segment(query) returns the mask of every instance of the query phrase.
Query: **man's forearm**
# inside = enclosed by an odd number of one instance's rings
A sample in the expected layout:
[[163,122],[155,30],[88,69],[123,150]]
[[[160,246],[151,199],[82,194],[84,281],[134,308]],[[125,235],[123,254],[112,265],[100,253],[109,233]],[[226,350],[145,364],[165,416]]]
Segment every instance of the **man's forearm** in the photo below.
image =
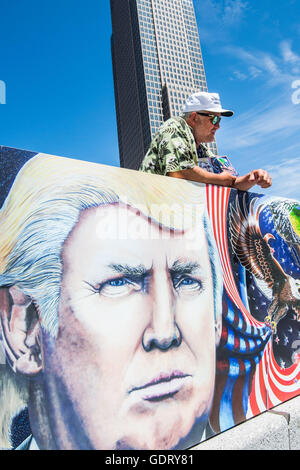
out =
[[236,177],[232,176],[229,172],[225,172],[218,174],[212,173],[197,166],[193,168],[174,172],[168,172],[167,176],[175,177],[180,179],[184,179],[197,182],[208,184],[212,184],[224,186],[232,186],[236,178]]

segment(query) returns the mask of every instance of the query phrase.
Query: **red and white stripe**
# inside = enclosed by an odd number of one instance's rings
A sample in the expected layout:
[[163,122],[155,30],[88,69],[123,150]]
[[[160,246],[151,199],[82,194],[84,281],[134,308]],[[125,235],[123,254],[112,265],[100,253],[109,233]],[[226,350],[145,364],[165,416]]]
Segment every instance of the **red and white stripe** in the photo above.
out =
[[206,185],[206,203],[209,216],[212,223],[213,231],[217,246],[223,272],[223,278],[224,286],[230,298],[237,307],[243,314],[247,323],[256,326],[261,326],[261,323],[254,319],[243,303],[236,286],[229,257],[227,229],[227,214],[229,197],[231,189],[230,188],[211,185]]

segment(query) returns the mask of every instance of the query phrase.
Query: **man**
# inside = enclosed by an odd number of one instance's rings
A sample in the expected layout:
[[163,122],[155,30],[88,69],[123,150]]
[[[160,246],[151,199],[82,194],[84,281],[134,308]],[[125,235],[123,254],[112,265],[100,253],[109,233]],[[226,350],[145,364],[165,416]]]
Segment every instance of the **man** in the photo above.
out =
[[165,122],[155,136],[139,170],[203,183],[232,187],[236,189],[247,191],[256,184],[263,188],[268,188],[272,184],[270,175],[266,171],[261,169],[253,170],[242,176],[238,176],[236,172],[231,172],[221,167],[212,152],[208,150],[205,144],[213,141],[216,133],[220,126],[221,116],[233,116],[233,111],[222,108],[218,93],[197,92],[190,96],[185,103],[182,116],[172,118]]
[[[158,178],[140,174],[138,179],[129,171],[49,156],[37,156],[30,160],[20,172],[0,213],[1,232],[0,237],[0,312],[2,337],[8,362],[14,371],[30,379],[29,400],[29,416],[34,439],[30,444],[42,449],[157,449],[186,448],[199,442],[206,428],[214,394],[216,350],[221,334],[222,275],[204,204],[198,202],[194,211],[193,201],[199,199],[199,188],[177,180],[162,189]],[[180,188],[185,195],[186,205],[181,204]],[[163,191],[164,195],[163,212],[159,203]]]

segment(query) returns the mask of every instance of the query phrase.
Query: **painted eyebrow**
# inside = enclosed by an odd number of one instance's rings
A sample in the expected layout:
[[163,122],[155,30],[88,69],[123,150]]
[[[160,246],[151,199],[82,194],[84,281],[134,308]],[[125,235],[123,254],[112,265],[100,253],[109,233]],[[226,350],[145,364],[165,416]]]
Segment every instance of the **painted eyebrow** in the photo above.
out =
[[185,274],[193,274],[198,271],[200,270],[202,273],[202,268],[198,262],[185,262],[178,260],[176,260],[173,264],[169,271],[172,275]]
[[[118,273],[122,274],[126,276],[139,277],[144,277],[149,276],[152,272],[152,266],[149,270],[143,265],[141,264],[137,266],[130,266],[126,263],[125,265],[117,263],[118,264],[110,264],[109,268]],[[178,260],[176,260],[173,264],[169,271],[172,275],[185,274],[192,274],[202,269],[199,263],[190,261],[186,262]]]
[[146,276],[151,274],[152,270],[152,266],[149,270],[143,265],[142,264],[135,266],[130,266],[126,263],[125,265],[117,263],[118,264],[110,264],[108,267],[114,271],[114,272],[122,274],[125,276],[134,277],[146,277]]

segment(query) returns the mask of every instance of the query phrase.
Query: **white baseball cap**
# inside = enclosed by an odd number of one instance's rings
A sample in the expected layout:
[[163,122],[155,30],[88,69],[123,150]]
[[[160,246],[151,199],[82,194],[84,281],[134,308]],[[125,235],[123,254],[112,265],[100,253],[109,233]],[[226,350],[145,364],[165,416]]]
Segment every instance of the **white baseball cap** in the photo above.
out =
[[187,100],[182,110],[183,113],[186,113],[194,111],[207,111],[212,112],[219,113],[223,116],[227,116],[228,117],[234,115],[233,111],[224,109],[222,107],[219,95],[218,93],[198,92],[191,95]]

